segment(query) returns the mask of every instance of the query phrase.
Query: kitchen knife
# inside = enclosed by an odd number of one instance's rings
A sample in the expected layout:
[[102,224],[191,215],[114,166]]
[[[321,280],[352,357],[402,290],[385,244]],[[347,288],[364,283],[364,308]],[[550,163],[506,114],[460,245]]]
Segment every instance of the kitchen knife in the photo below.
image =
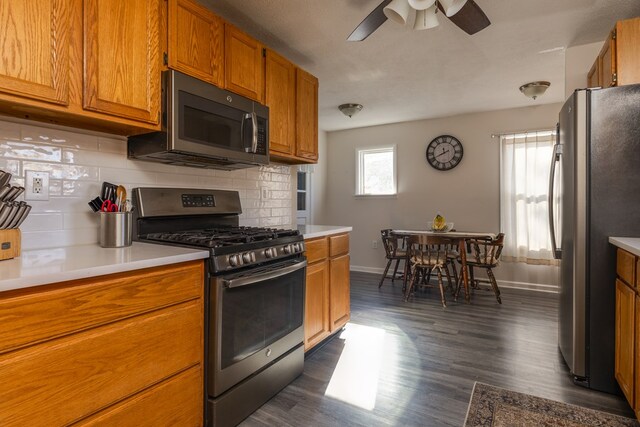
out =
[[8,206],[10,206],[10,210],[8,215],[1,225],[0,223],[0,229],[7,229],[9,224],[11,223],[19,208],[19,204],[17,203],[12,203]]
[[10,204],[3,202],[0,202],[1,203],[2,203],[2,207],[0,209],[0,228],[2,227],[1,226],[7,218],[11,210],[11,208]]
[[4,199],[7,194],[11,189],[11,186],[7,185],[5,185],[0,188],[0,201],[4,201]]
[[0,171],[3,174],[1,175],[0,176],[0,187],[2,187],[9,184],[10,181],[12,177],[12,174],[4,171]]
[[16,228],[17,225],[26,210],[28,205],[24,202],[20,202],[18,206],[18,209],[12,220],[8,225],[7,228],[10,229]]
[[11,190],[12,190],[11,194],[6,196],[8,201],[15,201],[24,191],[24,187],[16,186],[18,187],[12,187]]
[[26,205],[26,209],[23,212],[20,218],[15,227],[15,228],[19,228],[21,224],[22,224],[29,214],[32,207],[31,205]]

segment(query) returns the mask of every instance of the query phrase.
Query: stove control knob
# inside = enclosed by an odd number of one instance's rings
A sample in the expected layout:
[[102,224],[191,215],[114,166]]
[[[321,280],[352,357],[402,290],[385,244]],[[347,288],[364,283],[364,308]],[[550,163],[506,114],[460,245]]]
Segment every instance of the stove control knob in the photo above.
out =
[[254,264],[256,261],[256,257],[255,252],[252,252],[250,253],[251,257],[251,260]]
[[242,259],[244,262],[245,263],[251,263],[252,261],[251,253],[247,252],[243,254],[242,255]]
[[294,250],[297,254],[297,252],[301,252],[302,249],[300,244],[299,243],[295,243],[293,244],[294,248]]
[[265,256],[267,259],[276,257],[277,255],[277,250],[274,248],[269,248],[265,249]]
[[228,257],[228,262],[230,266],[234,267],[238,265],[238,259],[237,255],[232,255]]
[[290,244],[283,246],[283,250],[285,254],[291,254],[293,249],[291,244]]

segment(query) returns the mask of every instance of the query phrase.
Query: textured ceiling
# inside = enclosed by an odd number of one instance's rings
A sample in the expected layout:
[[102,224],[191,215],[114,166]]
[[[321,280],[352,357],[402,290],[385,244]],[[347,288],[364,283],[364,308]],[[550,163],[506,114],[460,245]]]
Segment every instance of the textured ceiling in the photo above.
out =
[[[564,48],[603,40],[616,21],[640,15],[640,0],[476,0],[492,22],[491,26],[473,36],[469,36],[440,14],[440,26],[433,30],[413,31],[389,20],[364,42],[347,42],[346,37],[382,0],[200,0],[209,8],[317,76],[320,82],[319,105],[319,127],[327,131],[481,111],[493,110],[562,101],[564,97]],[[535,101],[526,98],[517,90],[521,84],[536,80],[549,80],[552,86],[544,96]],[[337,105],[350,102],[364,104],[364,110],[350,119],[339,113]]]

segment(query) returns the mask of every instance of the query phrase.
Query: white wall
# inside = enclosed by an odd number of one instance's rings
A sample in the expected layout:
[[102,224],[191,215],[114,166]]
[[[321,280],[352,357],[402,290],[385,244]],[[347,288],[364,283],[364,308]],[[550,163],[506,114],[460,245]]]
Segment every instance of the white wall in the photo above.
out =
[[603,45],[604,41],[594,43],[570,47],[565,50],[565,98],[568,98],[574,90],[587,87],[588,79],[588,74]]
[[[99,194],[102,181],[125,185],[129,195],[133,187],[145,186],[206,188],[236,190],[240,192],[242,206],[241,225],[291,227],[293,202],[292,185],[292,167],[273,164],[269,166],[233,171],[204,170],[128,160],[126,156],[126,140],[122,137],[86,132],[70,128],[55,127],[32,122],[7,120],[0,120],[0,169],[13,173],[12,184],[24,186],[24,170],[50,171],[50,201],[29,201],[33,209],[21,228],[23,249],[27,249],[96,243],[98,235],[98,216],[91,212],[87,202]],[[268,197],[261,198],[262,187],[268,188]]]
[[[351,264],[354,269],[377,271],[385,266],[384,251],[379,244],[377,249],[372,249],[372,241],[380,239],[380,230],[386,228],[424,228],[439,210],[459,230],[499,232],[499,140],[491,135],[503,132],[554,128],[561,104],[547,104],[522,108],[472,114],[332,132],[328,133],[328,153],[323,158],[327,168],[325,207],[316,219],[317,224],[348,225],[353,227],[351,238]],[[397,144],[398,162],[398,196],[393,198],[354,198],[355,180],[355,149],[361,147],[372,147],[387,144]],[[431,140],[440,134],[450,134],[460,139],[464,147],[464,156],[457,168],[447,172],[436,171],[427,164],[424,151]],[[556,285],[556,268],[516,264],[499,269],[495,274],[503,281]]]

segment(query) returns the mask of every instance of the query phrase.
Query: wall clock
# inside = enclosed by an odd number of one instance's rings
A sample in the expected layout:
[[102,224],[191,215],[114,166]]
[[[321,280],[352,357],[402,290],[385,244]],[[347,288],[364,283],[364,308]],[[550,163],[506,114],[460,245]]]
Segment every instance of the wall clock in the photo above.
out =
[[463,156],[463,148],[461,142],[455,137],[448,135],[441,135],[432,140],[429,144],[426,151],[426,158],[429,164],[435,169],[443,171],[451,170],[459,164]]

